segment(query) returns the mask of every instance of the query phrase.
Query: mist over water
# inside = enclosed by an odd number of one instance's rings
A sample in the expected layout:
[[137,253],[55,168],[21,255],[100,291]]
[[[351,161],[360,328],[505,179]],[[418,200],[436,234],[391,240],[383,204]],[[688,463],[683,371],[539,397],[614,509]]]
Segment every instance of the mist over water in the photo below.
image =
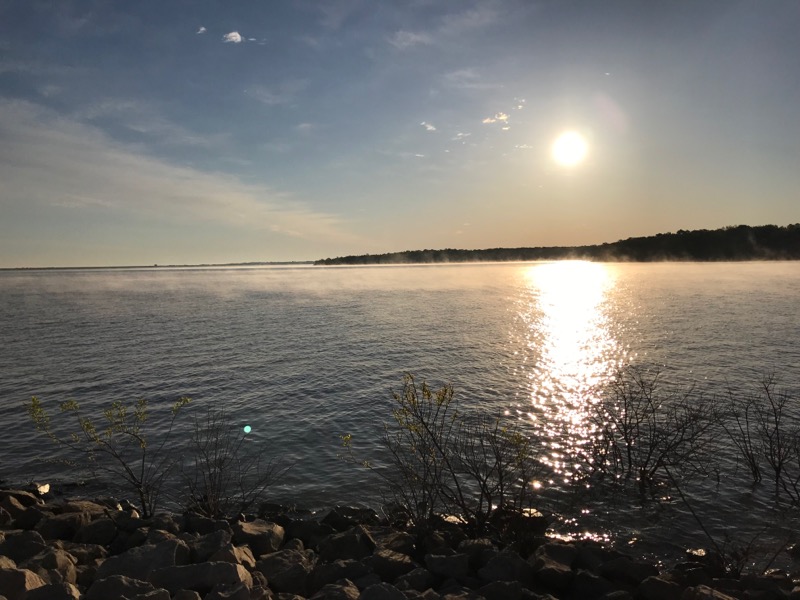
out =
[[[360,455],[379,456],[378,436],[389,415],[391,391],[400,389],[404,371],[435,384],[451,382],[462,406],[525,423],[532,433],[553,442],[549,460],[566,477],[574,466],[570,459],[594,433],[587,415],[601,388],[621,365],[632,364],[661,369],[665,385],[693,386],[710,394],[753,387],[764,374],[775,373],[781,385],[797,393],[800,382],[800,263],[643,264],[560,262],[536,263],[359,267],[278,267],[0,272],[0,423],[4,431],[0,454],[0,478],[13,482],[71,477],[61,467],[36,460],[52,451],[47,440],[36,436],[22,406],[33,394],[51,405],[71,397],[88,408],[146,397],[158,411],[183,394],[193,398],[194,411],[209,403],[221,403],[234,414],[237,427],[252,426],[252,440],[270,440],[277,454],[295,464],[281,488],[275,490],[276,500],[300,500],[309,507],[362,502],[375,487],[368,474],[339,460],[340,434],[351,433]],[[743,498],[724,498],[731,507],[722,520],[738,512]]]

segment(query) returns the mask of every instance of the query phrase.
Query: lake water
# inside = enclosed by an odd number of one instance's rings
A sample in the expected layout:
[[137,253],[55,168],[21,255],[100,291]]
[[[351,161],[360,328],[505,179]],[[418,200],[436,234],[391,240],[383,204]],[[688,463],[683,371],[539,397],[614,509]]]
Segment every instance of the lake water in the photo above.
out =
[[[665,385],[694,386],[710,394],[753,387],[770,372],[797,397],[800,373],[800,263],[644,264],[559,262],[428,266],[203,268],[0,272],[0,478],[13,482],[72,478],[62,467],[37,460],[53,451],[48,441],[35,435],[23,406],[33,394],[49,405],[72,397],[88,408],[145,397],[158,409],[187,394],[197,409],[210,402],[225,405],[238,426],[251,425],[251,442],[266,443],[294,467],[275,494],[277,500],[297,500],[309,507],[366,501],[376,489],[368,473],[341,461],[340,435],[350,432],[361,455],[376,456],[382,423],[390,419],[391,391],[400,389],[405,371],[434,384],[451,382],[461,403],[507,419],[521,418],[532,434],[563,436],[556,463],[568,464],[570,452],[587,436],[587,407],[620,365],[631,364],[660,368]],[[709,518],[720,525],[744,512],[759,516],[764,503],[745,490],[715,500],[723,509]],[[615,535],[635,537],[646,531],[667,539],[672,533],[650,508],[642,522],[624,519]]]

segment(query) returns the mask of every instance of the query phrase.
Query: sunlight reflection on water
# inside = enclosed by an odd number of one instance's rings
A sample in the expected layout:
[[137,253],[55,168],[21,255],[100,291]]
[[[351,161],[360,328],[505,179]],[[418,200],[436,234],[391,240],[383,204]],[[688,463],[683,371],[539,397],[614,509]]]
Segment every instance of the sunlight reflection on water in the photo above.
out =
[[527,350],[534,358],[535,363],[527,375],[531,399],[530,410],[527,414],[538,437],[550,445],[544,459],[566,482],[575,475],[582,449],[597,433],[599,426],[592,418],[592,405],[598,401],[598,388],[612,378],[625,359],[625,353],[610,329],[606,307],[615,286],[615,271],[607,265],[578,261],[532,265],[525,273],[528,294],[519,310],[526,325]]

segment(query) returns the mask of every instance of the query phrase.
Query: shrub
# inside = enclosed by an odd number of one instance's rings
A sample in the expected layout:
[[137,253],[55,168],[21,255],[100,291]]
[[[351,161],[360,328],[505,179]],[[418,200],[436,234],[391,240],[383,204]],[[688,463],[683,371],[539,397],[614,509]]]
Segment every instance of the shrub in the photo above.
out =
[[218,518],[246,511],[255,504],[264,500],[269,487],[285,474],[289,467],[273,460],[265,458],[264,447],[248,448],[247,433],[232,424],[229,414],[222,407],[209,407],[202,418],[195,418],[188,453],[189,457],[182,469],[182,478],[185,491],[184,501],[189,509],[214,518]]
[[123,487],[134,494],[144,517],[153,515],[161,499],[167,477],[178,461],[178,457],[166,447],[176,418],[183,407],[191,401],[183,396],[172,405],[168,425],[159,445],[151,446],[148,442],[147,430],[149,411],[148,400],[140,399],[130,407],[116,401],[102,413],[102,420],[96,420],[86,416],[77,401],[69,400],[61,403],[58,415],[75,420],[78,429],[65,436],[59,436],[40,400],[33,396],[28,407],[28,413],[39,431],[43,432],[55,443],[74,457],[62,459],[65,463],[75,466],[77,458],[96,475],[100,472],[104,473],[113,486],[123,481]]

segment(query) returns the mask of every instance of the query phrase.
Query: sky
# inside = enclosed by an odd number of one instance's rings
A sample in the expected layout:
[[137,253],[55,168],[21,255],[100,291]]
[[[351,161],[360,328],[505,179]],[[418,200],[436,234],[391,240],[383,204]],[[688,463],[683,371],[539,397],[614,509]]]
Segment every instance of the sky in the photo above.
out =
[[[738,0],[500,0],[285,0],[0,0],[0,267],[84,266],[289,261],[428,248],[480,248],[592,244],[663,232],[734,225],[791,224],[800,217],[800,1]],[[554,160],[552,145],[563,132],[573,132],[585,145],[585,156],[569,166]]]

